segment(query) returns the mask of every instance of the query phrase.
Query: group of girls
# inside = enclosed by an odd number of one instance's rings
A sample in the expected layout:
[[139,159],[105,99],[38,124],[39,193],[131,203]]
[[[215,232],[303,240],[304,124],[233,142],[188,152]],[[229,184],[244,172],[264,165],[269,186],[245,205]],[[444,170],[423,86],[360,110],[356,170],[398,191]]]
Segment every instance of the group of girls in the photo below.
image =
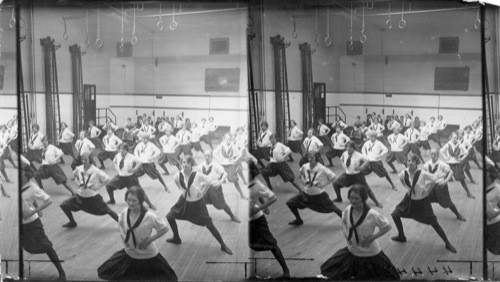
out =
[[[177,220],[186,220],[196,225],[206,227],[219,243],[223,252],[232,255],[232,251],[224,241],[208,212],[206,205],[210,204],[226,213],[233,222],[239,223],[240,219],[231,210],[225,200],[222,185],[228,181],[234,184],[243,199],[247,195],[239,184],[240,178],[247,183],[242,164],[248,160],[246,128],[240,127],[234,132],[225,134],[221,144],[214,146],[211,136],[217,127],[213,125],[213,118],[209,118],[211,125],[204,125],[204,118],[199,126],[209,128],[206,132],[195,133],[197,125],[186,120],[172,127],[166,119],[159,122],[160,132],[152,130],[148,119],[138,118],[138,124],[127,123],[122,136],[114,134],[120,130],[110,121],[102,128],[98,128],[93,122],[89,122],[88,129],[78,132],[78,140],[74,141],[75,134],[63,122],[59,138],[54,145],[41,133],[38,125],[33,124],[26,153],[21,156],[24,162],[22,168],[23,180],[22,187],[23,203],[23,213],[29,221],[23,222],[23,230],[29,240],[23,240],[23,248],[30,253],[46,253],[59,271],[59,279],[65,279],[66,275],[37,215],[51,204],[51,198],[44,190],[42,179],[53,178],[56,184],[63,184],[72,195],[60,204],[60,208],[69,220],[62,228],[77,228],[77,223],[73,216],[74,212],[82,211],[97,216],[109,215],[118,225],[124,249],[116,253],[99,267],[98,276],[103,279],[116,280],[145,279],[177,280],[176,274],[161,255],[153,242],[172,230],[173,236],[165,241],[174,244],[182,244],[177,224]],[[160,181],[166,192],[171,192],[155,165],[156,161],[167,175],[171,174],[164,165],[168,163],[177,170],[173,176],[173,181],[182,194],[166,215],[169,227],[152,211],[157,209],[146,194],[145,187],[141,186],[139,179],[144,174]],[[116,202],[113,192],[127,187],[125,197],[128,207],[118,214],[111,207]],[[70,182],[62,169],[65,154],[72,157],[71,169],[73,173]],[[112,178],[105,172],[107,159],[112,161],[111,165],[118,173]],[[200,150],[204,161],[197,165],[191,149]],[[99,191],[104,186],[107,191],[110,200],[105,202]],[[94,155],[100,161],[100,167],[95,166]],[[207,143],[203,151],[199,141]],[[128,139],[127,130],[132,132],[132,139]],[[71,182],[76,183],[77,189],[73,189]],[[107,132],[103,137],[101,131]]]
[[[409,218],[424,224],[431,225],[443,241],[446,249],[456,254],[456,249],[448,239],[434,214],[431,203],[438,203],[441,207],[450,209],[459,221],[466,221],[451,199],[447,184],[454,179],[460,182],[468,197],[475,198],[465,182],[465,173],[469,178],[471,184],[477,184],[471,176],[469,160],[482,169],[477,159],[476,150],[482,155],[482,122],[481,117],[461,130],[452,132],[447,141],[446,124],[442,116],[431,117],[428,124],[409,114],[400,118],[388,116],[383,126],[381,118],[374,114],[369,116],[365,124],[359,116],[353,126],[349,127],[340,120],[331,125],[332,130],[322,120],[318,120],[318,127],[308,129],[305,139],[295,120],[291,122],[286,145],[278,141],[275,134],[270,131],[268,122],[262,122],[254,153],[255,163],[250,165],[250,205],[254,210],[251,214],[251,248],[258,251],[271,250],[282,267],[284,276],[289,276],[289,270],[262,212],[268,211],[268,206],[276,201],[271,178],[280,175],[285,183],[289,182],[300,192],[285,203],[295,218],[289,224],[295,226],[304,225],[299,210],[308,209],[321,213],[334,213],[341,218],[348,247],[339,251],[320,267],[322,274],[332,279],[399,279],[399,274],[380,248],[376,239],[391,230],[387,219],[378,212],[367,205],[367,198],[371,199],[378,208],[383,208],[365,178],[373,171],[378,177],[386,179],[393,190],[399,190],[382,163],[383,157],[393,173],[398,173],[399,180],[406,193],[391,215],[397,230],[397,235],[392,237],[393,241],[403,243],[407,241],[400,218]],[[348,197],[350,204],[343,212],[334,203],[342,201],[341,190],[349,186]],[[299,174],[301,182],[297,180],[290,164],[295,164],[293,153],[300,153]],[[339,177],[328,167],[334,167],[333,161],[338,156],[344,171]],[[332,201],[324,189],[332,183],[337,198]],[[430,151],[431,158],[425,163],[420,148]],[[330,163],[326,167],[320,151],[326,152],[326,158]],[[399,173],[394,164],[394,160],[403,165]],[[265,185],[257,179],[258,174],[265,181]],[[437,144],[432,148],[429,139]]]

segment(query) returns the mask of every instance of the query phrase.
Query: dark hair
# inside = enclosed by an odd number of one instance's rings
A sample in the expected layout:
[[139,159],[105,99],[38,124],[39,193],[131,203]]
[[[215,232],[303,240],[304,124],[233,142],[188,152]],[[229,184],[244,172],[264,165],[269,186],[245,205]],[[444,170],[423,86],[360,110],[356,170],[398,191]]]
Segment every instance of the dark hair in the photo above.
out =
[[32,129],[36,129],[35,128],[39,130],[40,128],[38,124],[33,124],[32,127]]
[[251,180],[258,176],[259,172],[260,173],[258,168],[256,164],[254,162],[250,161],[248,161],[249,175]]
[[137,186],[133,186],[127,190],[125,194],[125,200],[126,202],[129,195],[133,195],[137,197],[138,200],[142,210],[145,210],[144,204],[146,196],[145,197],[145,192],[141,187]]
[[32,169],[29,165],[25,164],[23,164],[22,167],[22,172],[27,179],[30,179],[34,177],[34,173]]
[[409,152],[407,156],[411,161],[415,161],[418,166],[420,163],[420,158],[415,154],[411,152],[410,153]]
[[320,158],[318,152],[319,151],[311,150],[307,153],[307,158],[310,155],[312,155],[316,161],[317,162],[321,161],[320,160]]
[[349,147],[353,148],[354,150],[356,146],[356,142],[354,141],[350,141],[346,144],[346,148]]
[[368,192],[366,186],[365,186],[361,184],[354,184],[348,191],[348,198],[350,198],[350,197],[353,192],[357,194],[361,197],[362,202],[366,205],[366,202],[368,198]]
[[262,126],[260,127],[265,126],[267,129],[269,126],[268,122],[264,121],[263,122],[262,121],[260,125]]
[[125,143],[121,143],[118,148],[122,148],[127,151],[129,150],[129,145],[128,144],[124,142]]
[[185,160],[189,163],[190,163],[192,167],[196,166],[196,162],[192,156],[188,155],[186,157],[185,155]]

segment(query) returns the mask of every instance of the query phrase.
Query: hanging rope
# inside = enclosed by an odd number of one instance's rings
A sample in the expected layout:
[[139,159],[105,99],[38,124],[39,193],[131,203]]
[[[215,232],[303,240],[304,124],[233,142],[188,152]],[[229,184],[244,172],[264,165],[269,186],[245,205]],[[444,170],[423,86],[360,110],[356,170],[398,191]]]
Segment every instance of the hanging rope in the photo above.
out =
[[318,28],[318,10],[316,6],[315,9],[315,38],[314,40],[315,48],[317,47],[319,43]]
[[162,4],[160,1],[159,16],[159,21],[157,23],[157,28],[162,31],[164,28],[163,22],[162,19]]
[[98,48],[102,47],[103,43],[102,39],[101,41],[100,23],[100,7],[98,2],[97,17],[97,37],[94,43],[94,47],[98,49]]
[[122,2],[121,11],[121,36],[120,45],[119,49],[121,53],[122,52],[124,51],[124,9],[123,4]]
[[173,2],[173,3],[172,20],[169,27],[170,27],[171,30],[175,30],[176,29],[178,24],[175,20],[175,2]]
[[387,25],[388,29],[391,29],[392,28],[391,13],[391,3],[389,0],[388,6],[389,4],[388,9],[388,18],[386,22],[386,27]]
[[90,45],[89,36],[89,28],[88,13],[88,9],[86,9],[86,39],[84,45],[85,51],[87,50]]
[[349,41],[350,41],[349,45],[349,49],[352,50],[353,50],[353,37],[352,33],[353,23],[353,5],[351,1],[351,7],[350,14],[351,12],[350,19],[350,37]]
[[361,32],[360,41],[361,43],[365,43],[367,38],[365,34],[364,35],[365,27],[365,16],[364,18],[365,12],[365,6],[363,3],[362,12],[362,28]]
[[477,11],[476,15],[476,19],[474,23],[474,25],[475,29],[477,29],[481,26],[480,13],[480,8],[478,8]]
[[327,11],[327,32],[326,36],[324,40],[326,46],[330,46],[331,45],[333,41],[331,37],[330,36],[330,17],[329,15],[330,7],[328,4]]
[[405,28],[406,24],[406,21],[404,19],[404,0],[402,2],[401,18],[401,20],[399,22],[399,28],[401,29]]
[[138,39],[137,38],[135,35],[136,31],[136,8],[134,4],[133,15],[133,27],[131,40],[131,44],[134,45],[136,44]]

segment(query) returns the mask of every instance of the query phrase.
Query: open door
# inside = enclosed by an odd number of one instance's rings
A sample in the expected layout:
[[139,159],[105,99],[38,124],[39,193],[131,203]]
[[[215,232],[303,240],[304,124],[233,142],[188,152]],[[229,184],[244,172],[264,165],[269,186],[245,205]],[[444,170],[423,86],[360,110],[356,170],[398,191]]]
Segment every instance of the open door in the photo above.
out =
[[93,120],[96,124],[96,125],[100,123],[96,119],[96,85],[94,85],[84,84],[84,106],[85,110],[84,114],[85,120],[85,125],[87,125],[90,120]]
[[326,122],[326,84],[324,83],[314,83],[314,89],[313,93],[314,97],[314,121],[321,119]]

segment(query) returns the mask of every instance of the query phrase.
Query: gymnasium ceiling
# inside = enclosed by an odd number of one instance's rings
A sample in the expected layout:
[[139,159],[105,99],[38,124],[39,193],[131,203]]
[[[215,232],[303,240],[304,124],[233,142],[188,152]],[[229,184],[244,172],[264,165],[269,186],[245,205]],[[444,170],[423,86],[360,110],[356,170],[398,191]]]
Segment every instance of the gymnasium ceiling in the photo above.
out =
[[[383,0],[368,1],[328,0],[290,0],[286,1],[270,0],[265,0],[265,6],[269,5],[276,9],[300,11],[298,12],[313,14],[316,9],[323,12],[319,25],[325,25],[325,9],[330,8],[330,17],[340,17],[349,22],[351,5],[354,9],[354,14],[355,25],[359,25],[362,19],[362,6],[365,5],[365,24],[367,28],[381,31],[388,28],[387,24],[389,4],[391,9],[392,32],[430,32],[440,34],[456,30],[467,31],[479,31],[474,27],[478,4],[465,4],[459,1],[439,1],[395,0],[391,1]],[[125,25],[132,25],[132,8],[136,7],[137,34],[145,34],[158,32],[157,24],[159,20],[159,2],[149,1],[136,2],[98,1],[101,8],[101,21],[109,21],[107,25],[101,26],[102,29],[110,29],[119,30],[121,19],[121,10],[122,2],[126,11],[125,20]],[[210,20],[217,21],[217,12],[226,11],[245,10],[246,2],[227,1],[211,2],[178,1],[176,2],[162,2],[162,19],[167,29],[172,20],[172,11],[175,6],[176,21],[181,25],[183,17],[198,15],[214,15]],[[89,18],[89,30],[93,31],[97,29],[96,13],[97,1],[86,1],[54,0],[52,1],[36,1],[35,6],[45,6],[50,5],[61,10],[61,18],[70,7],[82,7],[82,9],[72,9],[74,14],[81,13],[80,20],[84,20],[85,14],[83,7],[88,8]],[[2,13],[1,25],[5,27],[10,19],[9,6]],[[406,24],[405,29],[399,29],[397,25],[401,19],[401,10],[404,6],[404,17]],[[210,22],[202,22],[198,24],[210,24]],[[195,25],[187,28],[197,29]],[[3,5],[10,5],[7,1]],[[488,29],[489,23],[485,23]]]

